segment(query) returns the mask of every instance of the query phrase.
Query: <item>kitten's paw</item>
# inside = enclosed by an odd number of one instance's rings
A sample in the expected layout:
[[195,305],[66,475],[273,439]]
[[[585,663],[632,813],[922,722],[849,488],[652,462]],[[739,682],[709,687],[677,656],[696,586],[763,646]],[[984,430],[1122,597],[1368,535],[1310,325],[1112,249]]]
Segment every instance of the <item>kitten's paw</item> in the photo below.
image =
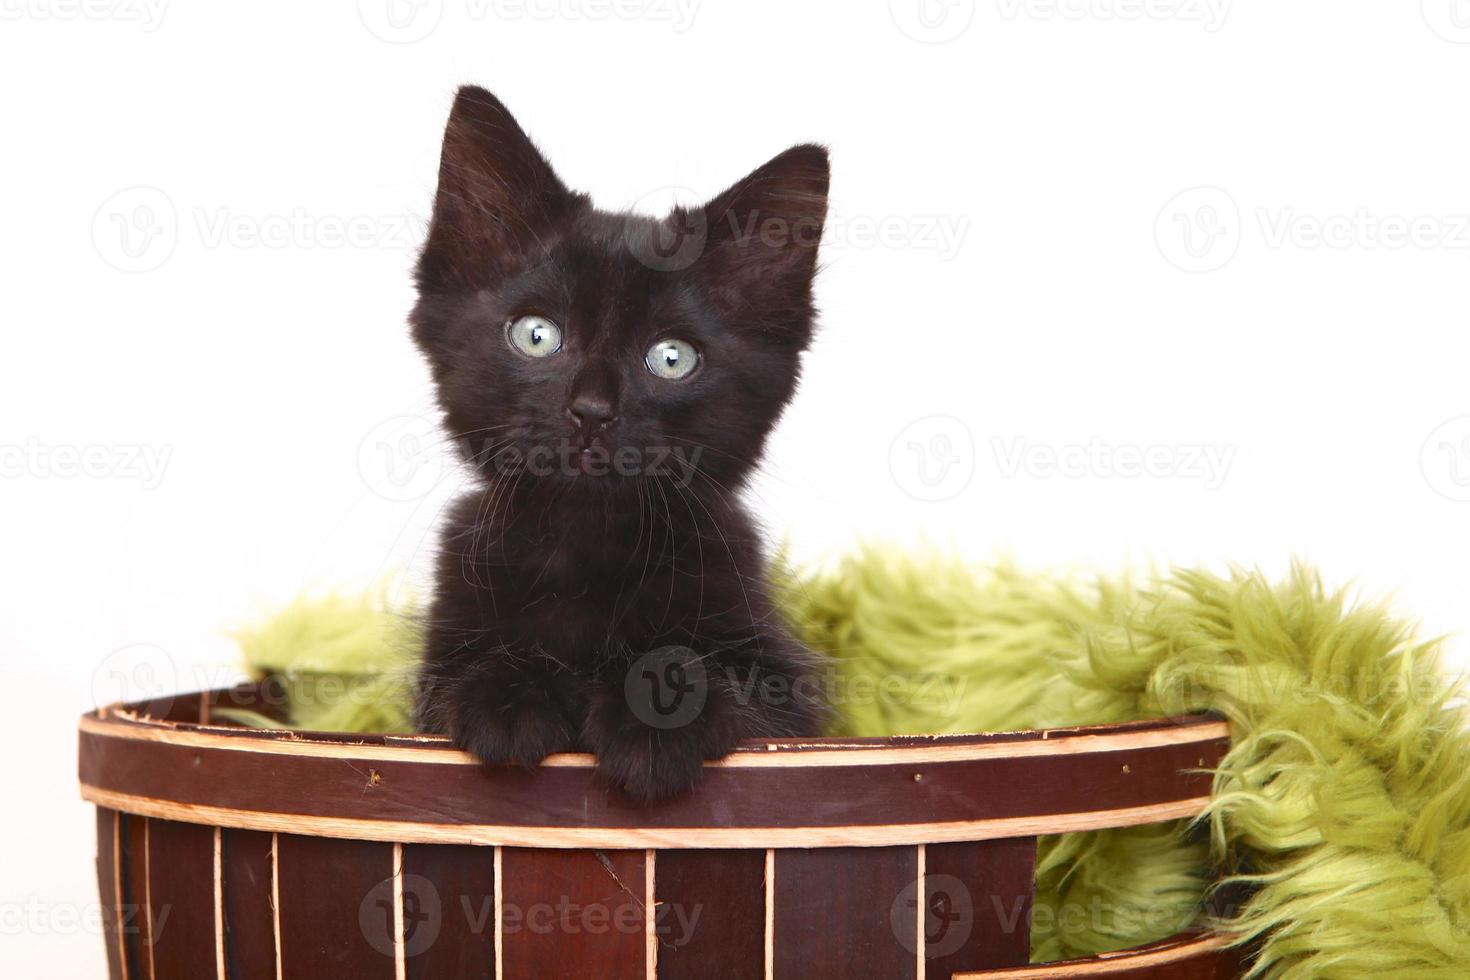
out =
[[550,754],[575,750],[575,730],[555,704],[546,699],[522,695],[514,698],[497,697],[493,698],[479,697],[460,704],[451,733],[455,745],[489,765],[512,764],[532,769]]
[[703,775],[704,753],[697,738],[644,728],[622,732],[597,745],[597,775],[637,804],[643,805],[687,794],[697,786]]
[[702,778],[704,761],[721,758],[735,746],[741,734],[723,686],[703,685],[692,702],[683,706],[675,699],[649,699],[640,696],[638,685],[615,684],[601,690],[590,705],[582,741],[597,755],[597,773],[602,779],[637,803],[645,804],[692,792]]

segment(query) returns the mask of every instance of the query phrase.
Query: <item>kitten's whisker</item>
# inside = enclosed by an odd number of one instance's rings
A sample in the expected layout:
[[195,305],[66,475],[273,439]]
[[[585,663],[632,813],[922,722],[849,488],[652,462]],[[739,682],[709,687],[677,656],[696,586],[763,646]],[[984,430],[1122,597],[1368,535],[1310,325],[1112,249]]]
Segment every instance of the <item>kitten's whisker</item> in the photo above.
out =
[[[810,593],[806,591],[805,582],[788,559],[785,549],[779,549],[772,558],[781,562],[788,581],[793,582],[806,598],[811,599]],[[690,463],[690,471],[697,477],[703,479],[718,493],[722,493],[722,485],[696,465]]]
[[744,599],[747,612],[752,621],[758,621],[745,586],[745,580],[740,570],[741,564],[737,558],[720,524],[709,511],[700,497],[675,483],[676,490],[694,500],[704,511],[712,526],[720,538],[731,563],[731,571]]
[[675,487],[695,529],[695,538],[699,563],[698,575],[699,581],[699,596],[694,620],[696,624],[703,622],[704,597],[705,599],[704,577],[705,563],[702,536],[698,528],[698,520],[688,502],[689,494],[678,487],[676,482]]

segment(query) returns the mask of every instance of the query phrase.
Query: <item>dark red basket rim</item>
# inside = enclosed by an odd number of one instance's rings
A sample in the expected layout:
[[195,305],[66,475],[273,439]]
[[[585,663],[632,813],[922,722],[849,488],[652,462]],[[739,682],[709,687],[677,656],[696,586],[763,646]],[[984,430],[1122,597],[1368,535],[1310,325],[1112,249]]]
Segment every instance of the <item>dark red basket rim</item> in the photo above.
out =
[[83,717],[79,731],[82,796],[102,806],[145,816],[245,829],[374,840],[544,847],[797,847],[872,846],[978,840],[1136,825],[1197,816],[1208,805],[1212,770],[1229,747],[1228,725],[1215,718],[1193,717],[1043,731],[867,739],[791,739],[749,744],[708,766],[702,787],[689,796],[648,807],[634,807],[595,778],[590,755],[553,755],[537,772],[483,767],[438,736],[342,734],[242,728],[208,722],[212,707],[237,701],[241,688],[101,709]]

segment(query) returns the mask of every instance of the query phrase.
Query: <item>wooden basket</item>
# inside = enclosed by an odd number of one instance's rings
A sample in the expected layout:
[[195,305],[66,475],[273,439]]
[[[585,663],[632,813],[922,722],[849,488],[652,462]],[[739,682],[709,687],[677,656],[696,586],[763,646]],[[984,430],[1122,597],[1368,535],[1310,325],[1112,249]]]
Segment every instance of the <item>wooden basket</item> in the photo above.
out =
[[821,980],[827,978],[1018,980],[1043,977],[1220,978],[1239,976],[1239,959],[1216,937],[1200,933],[1088,960],[1042,965],[1027,963],[1036,835],[1136,825],[1195,816],[1208,802],[1210,769],[1228,748],[1226,724],[1203,718],[1036,732],[916,738],[779,741],[748,745],[709,768],[695,795],[647,808],[629,806],[592,779],[590,756],[553,756],[540,771],[486,770],[436,737],[287,732],[210,723],[222,705],[269,713],[280,700],[267,685],[101,709],[80,721],[81,795],[98,806],[98,870],[113,980],[409,980],[595,978]]

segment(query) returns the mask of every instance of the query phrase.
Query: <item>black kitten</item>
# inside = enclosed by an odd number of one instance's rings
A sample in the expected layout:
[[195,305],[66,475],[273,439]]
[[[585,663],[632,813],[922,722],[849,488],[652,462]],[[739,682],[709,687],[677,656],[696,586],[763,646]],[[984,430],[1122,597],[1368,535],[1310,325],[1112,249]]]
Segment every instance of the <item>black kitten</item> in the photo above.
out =
[[580,749],[597,754],[599,773],[640,802],[682,793],[698,782],[702,760],[722,757],[742,738],[817,734],[821,710],[813,659],[778,622],[763,584],[763,543],[737,496],[795,385],[813,324],[812,280],[826,208],[828,165],[824,149],[804,144],[779,155],[699,210],[677,209],[663,221],[595,210],[585,195],[570,193],[498,99],[482,89],[461,89],[447,124],[432,222],[416,275],[420,297],[412,316],[415,339],[431,363],[447,428],[481,478],[479,489],[454,505],[444,535],[420,694],[419,725],[445,734],[487,763],[536,764],[550,753]]

